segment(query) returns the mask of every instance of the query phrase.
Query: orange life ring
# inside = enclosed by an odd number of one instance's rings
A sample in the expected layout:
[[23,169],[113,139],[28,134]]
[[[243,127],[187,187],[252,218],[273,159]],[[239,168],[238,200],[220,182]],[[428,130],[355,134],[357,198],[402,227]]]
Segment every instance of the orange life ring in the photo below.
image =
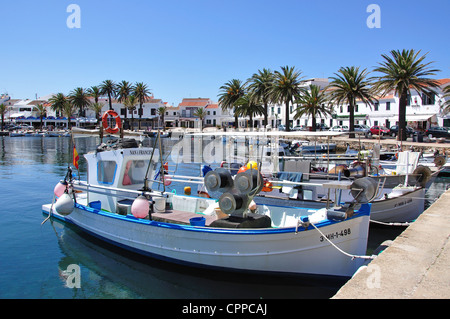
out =
[[[120,130],[121,126],[121,121],[120,117],[116,112],[112,110],[109,110],[105,112],[102,117],[102,125],[106,132],[113,134],[117,133]],[[109,127],[108,120],[108,115],[109,115],[115,118],[116,124],[114,128]]]

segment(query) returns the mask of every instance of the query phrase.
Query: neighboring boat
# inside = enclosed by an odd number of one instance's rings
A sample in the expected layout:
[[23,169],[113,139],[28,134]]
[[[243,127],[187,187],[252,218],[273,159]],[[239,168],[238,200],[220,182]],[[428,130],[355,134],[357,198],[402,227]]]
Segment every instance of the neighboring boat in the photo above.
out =
[[[88,167],[87,182],[73,180],[69,171],[65,179],[66,183],[59,183],[55,188],[56,201],[41,206],[44,213],[76,225],[86,232],[115,245],[138,253],[173,262],[209,268],[245,272],[264,272],[284,274],[306,274],[350,277],[363,264],[366,252],[371,205],[363,203],[362,196],[352,200],[362,202],[359,210],[352,209],[352,205],[332,208],[316,208],[261,204],[255,208],[252,200],[262,189],[262,175],[253,168],[232,177],[229,171],[219,168],[208,172],[203,180],[210,194],[217,194],[216,199],[176,194],[171,192],[152,191],[147,187],[159,165],[162,180],[155,183],[166,184],[163,166],[156,163],[158,150],[141,147],[105,149],[100,147],[95,151],[85,155]],[[348,182],[340,185],[348,189]],[[333,182],[333,189],[340,183]]]

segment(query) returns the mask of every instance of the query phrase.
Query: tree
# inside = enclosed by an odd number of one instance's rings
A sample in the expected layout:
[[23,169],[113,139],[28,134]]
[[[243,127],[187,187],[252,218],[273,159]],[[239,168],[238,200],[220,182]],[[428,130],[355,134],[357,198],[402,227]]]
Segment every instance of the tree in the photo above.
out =
[[199,118],[201,123],[201,131],[203,131],[203,126],[204,128],[203,121],[207,114],[207,111],[202,107],[201,107],[197,109],[196,110],[193,114],[195,116]]
[[263,105],[259,103],[257,99],[255,98],[250,94],[246,94],[235,102],[236,108],[235,107],[235,112],[238,116],[243,117],[249,116],[249,123],[251,128],[253,128],[253,115],[263,115],[264,113],[264,109]]
[[87,90],[84,89],[80,87],[79,87],[74,90],[70,92],[68,97],[67,98],[70,103],[76,108],[78,108],[79,112],[78,111],[79,116],[85,116],[85,108],[86,108],[91,104]]
[[39,115],[40,121],[40,130],[42,130],[43,124],[43,118],[46,114],[46,107],[42,104],[37,104],[36,106],[37,114]]
[[223,85],[219,88],[220,92],[219,96],[219,103],[221,106],[222,110],[233,110],[235,119],[234,127],[237,128],[238,126],[238,116],[235,111],[235,102],[240,98],[245,95],[246,91],[245,85],[241,81],[237,79],[233,79]]
[[289,107],[290,103],[293,103],[294,98],[300,94],[301,90],[300,86],[302,82],[301,71],[296,71],[294,67],[284,66],[286,67],[281,67],[281,71],[274,71],[274,83],[270,94],[274,102],[281,103],[285,103],[285,121],[286,131],[290,131],[290,122],[289,117],[290,111]]
[[443,94],[444,92],[443,98],[447,100],[445,102],[442,106],[446,112],[449,112],[450,110],[450,84],[443,89]]
[[1,129],[3,132],[4,128],[4,116],[7,110],[7,106],[2,103],[1,105],[0,103],[0,107],[1,123]]
[[373,104],[376,99],[372,88],[370,79],[367,78],[369,73],[366,68],[360,72],[359,67],[352,66],[350,67],[341,67],[337,73],[335,73],[335,77],[331,77],[332,80],[328,87],[332,89],[330,95],[332,102],[337,105],[348,104],[349,108],[349,132],[350,130],[349,138],[355,138],[354,129],[354,113],[357,98],[367,105]]
[[87,91],[89,95],[89,96],[94,98],[94,103],[98,103],[99,98],[101,95],[101,91],[99,87],[97,86],[93,86],[89,88],[88,87]]
[[428,95],[437,94],[432,88],[438,87],[438,82],[428,77],[434,75],[441,70],[428,68],[432,62],[424,63],[423,62],[427,54],[419,57],[421,51],[415,52],[414,49],[408,50],[403,49],[402,51],[398,50],[394,50],[390,51],[390,56],[383,53],[382,58],[384,59],[374,71],[382,74],[376,78],[375,89],[384,96],[393,91],[399,98],[399,131],[398,140],[402,141],[406,140],[407,133],[406,130],[406,108],[408,100],[408,93],[411,97],[411,90],[415,90],[418,94],[423,93]]
[[72,115],[76,112],[76,106],[67,100],[66,101],[63,106],[62,109],[63,116],[67,117],[68,123],[68,129],[71,129],[71,119]]
[[150,97],[150,90],[147,85],[142,82],[137,82],[134,87],[134,94],[138,100],[139,104],[139,129],[141,129],[141,121],[143,113],[143,105]]
[[[133,89],[134,89],[130,84],[128,81],[122,81],[116,85],[116,93],[117,101],[124,104],[124,103],[132,93]],[[125,122],[127,119],[127,115],[126,106],[125,109]]]
[[321,90],[319,86],[314,85],[310,85],[309,88],[302,91],[295,101],[297,105],[295,112],[294,119],[298,119],[304,115],[311,116],[312,120],[312,130],[316,132],[316,117],[320,117],[328,115],[331,115],[331,109],[328,103],[328,99],[325,90]]
[[63,93],[57,93],[57,94],[53,96],[48,100],[51,105],[52,110],[56,112],[57,114],[57,116],[59,116],[58,114],[62,114],[63,112],[64,106],[68,101],[66,97]]
[[274,83],[274,74],[268,69],[264,68],[262,71],[258,69],[258,73],[253,74],[253,76],[247,81],[248,85],[248,89],[252,94],[252,96],[262,102],[264,106],[264,120],[263,124],[265,128],[268,123],[268,105],[271,101],[271,94],[272,87]]
[[161,120],[161,124],[163,128],[163,131],[165,131],[165,124],[164,119],[165,113],[167,109],[167,107],[163,106],[161,108],[160,106],[157,110],[158,115],[159,115]]
[[95,102],[91,104],[90,107],[95,113],[95,116],[97,120],[97,123],[100,123],[100,114],[102,110],[103,106],[103,104],[101,103]]
[[115,97],[116,95],[116,84],[111,80],[104,80],[100,85],[100,91],[102,95],[107,95],[109,100],[109,109],[112,110],[113,110],[112,105],[112,97]]
[[130,111],[132,116],[131,123],[131,129],[133,129],[134,125],[134,110],[136,110],[136,106],[138,102],[136,96],[134,95],[129,95],[125,101],[124,100],[124,105],[128,111]]

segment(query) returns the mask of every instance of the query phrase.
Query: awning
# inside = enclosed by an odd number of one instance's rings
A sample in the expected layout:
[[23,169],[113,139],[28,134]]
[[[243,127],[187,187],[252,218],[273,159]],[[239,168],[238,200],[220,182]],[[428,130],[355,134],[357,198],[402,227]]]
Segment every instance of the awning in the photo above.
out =
[[406,121],[410,122],[419,121],[426,121],[430,118],[436,114],[415,114],[413,115],[406,115]]

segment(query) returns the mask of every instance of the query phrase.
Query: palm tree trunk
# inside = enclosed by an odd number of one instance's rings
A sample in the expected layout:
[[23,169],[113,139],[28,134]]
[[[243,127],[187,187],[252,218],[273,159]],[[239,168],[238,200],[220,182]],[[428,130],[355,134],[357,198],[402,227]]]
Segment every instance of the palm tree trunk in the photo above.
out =
[[355,138],[355,134],[353,133],[354,130],[354,105],[353,101],[352,101],[349,106],[349,131],[352,132],[352,133],[349,134],[349,138]]
[[312,117],[312,131],[316,131],[316,119],[314,114]]
[[264,103],[264,121],[263,125],[265,129],[268,124],[268,104],[266,103]]
[[141,130],[141,122],[143,110],[142,105],[142,103],[140,103],[139,112],[139,118],[138,129]]
[[108,93],[109,103],[109,109],[112,110],[113,110],[112,106],[111,95],[112,94]]
[[397,140],[401,141],[405,141],[406,139],[406,115],[407,95],[407,89],[406,90],[405,88],[401,94],[399,104],[399,129],[398,136]]
[[286,101],[285,110],[285,114],[286,122],[285,120],[286,131],[290,131],[289,118],[289,100]]
[[238,129],[238,116],[236,112],[236,107],[234,110],[234,114],[235,120],[234,125],[235,129]]

